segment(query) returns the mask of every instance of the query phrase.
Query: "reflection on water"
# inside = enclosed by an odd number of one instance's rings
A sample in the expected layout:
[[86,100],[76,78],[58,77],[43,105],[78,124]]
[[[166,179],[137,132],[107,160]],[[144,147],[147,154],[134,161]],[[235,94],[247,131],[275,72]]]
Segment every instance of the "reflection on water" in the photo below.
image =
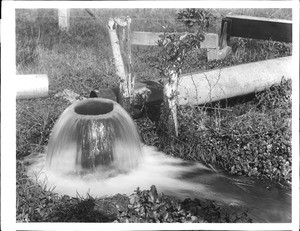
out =
[[84,196],[88,193],[93,196],[104,196],[119,193],[130,195],[138,186],[141,189],[148,189],[155,184],[159,192],[176,196],[183,199],[187,197],[214,200],[220,204],[234,208],[246,208],[254,222],[291,222],[291,196],[283,190],[275,188],[267,189],[265,184],[242,177],[232,177],[213,171],[201,164],[188,162],[168,156],[158,151],[154,147],[142,146],[143,157],[138,167],[127,173],[119,173],[117,169],[98,169],[97,172],[84,175],[72,174],[62,174],[56,171],[48,170],[44,168],[45,164],[45,154],[37,154],[31,158],[31,164],[28,169],[29,176],[35,177],[33,173],[39,172],[39,181],[47,180],[48,187],[56,186],[54,192],[75,196],[79,194]]

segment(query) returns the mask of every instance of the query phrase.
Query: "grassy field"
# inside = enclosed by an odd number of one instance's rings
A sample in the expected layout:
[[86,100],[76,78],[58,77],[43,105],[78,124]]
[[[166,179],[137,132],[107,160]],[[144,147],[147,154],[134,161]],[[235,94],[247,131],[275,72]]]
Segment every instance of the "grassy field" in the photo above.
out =
[[[17,101],[17,163],[17,221],[62,221],[64,214],[70,213],[74,214],[73,221],[111,221],[93,217],[93,213],[88,213],[90,217],[81,217],[80,211],[90,211],[90,199],[61,197],[38,185],[28,179],[22,159],[33,152],[40,152],[42,146],[47,145],[50,132],[56,120],[69,103],[63,99],[54,97],[55,94],[66,89],[72,90],[81,96],[88,97],[91,90],[115,86],[117,82],[108,34],[106,27],[107,19],[112,16],[129,15],[132,19],[132,30],[143,31],[163,31],[163,26],[172,31],[186,31],[186,27],[177,20],[177,9],[98,9],[91,12],[99,19],[94,20],[82,9],[72,11],[70,29],[68,33],[60,31],[57,26],[57,12],[54,8],[46,10],[16,10],[17,73],[22,74],[44,73],[48,75],[50,84],[49,96],[45,98],[22,100]],[[233,174],[259,178],[288,187],[291,182],[291,82],[285,80],[278,86],[274,86],[264,92],[255,94],[250,101],[243,99],[231,105],[219,103],[203,107],[179,107],[180,136],[176,138],[157,134],[154,124],[146,118],[136,121],[142,139],[146,144],[153,145],[168,154],[185,159],[200,161]],[[231,42],[233,53],[222,61],[213,61],[207,62],[203,51],[195,50],[184,65],[183,73],[209,69],[291,55],[292,45],[278,42],[233,38]],[[138,80],[158,79],[159,74],[151,65],[158,51],[157,47],[144,47],[132,46],[133,70]],[[273,18],[292,19],[291,9],[236,9],[232,13]],[[219,33],[221,16],[230,13],[230,9],[213,9],[212,12],[218,17],[210,23],[209,32]]]

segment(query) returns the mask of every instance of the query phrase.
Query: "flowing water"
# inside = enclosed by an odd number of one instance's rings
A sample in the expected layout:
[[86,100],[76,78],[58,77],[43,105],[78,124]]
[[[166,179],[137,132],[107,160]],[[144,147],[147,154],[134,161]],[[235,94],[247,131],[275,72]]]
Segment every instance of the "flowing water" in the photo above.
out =
[[[245,208],[254,222],[291,222],[291,195],[281,189],[273,187],[267,188],[266,184],[243,177],[232,177],[208,168],[200,163],[184,161],[167,155],[158,151],[153,147],[140,144],[136,139],[136,131],[132,120],[118,105],[114,105],[114,111],[120,112],[112,119],[123,123],[102,123],[97,120],[92,126],[107,126],[112,128],[113,134],[120,134],[121,138],[116,135],[108,142],[112,144],[112,149],[108,156],[112,157],[111,162],[103,164],[103,160],[96,162],[94,157],[92,164],[86,165],[83,160],[83,150],[91,152],[96,149],[105,148],[99,144],[95,144],[96,140],[101,139],[106,142],[102,134],[108,134],[107,130],[95,129],[94,137],[85,135],[82,142],[74,133],[86,134],[85,130],[79,129],[84,127],[80,122],[80,118],[73,119],[69,117],[64,118],[70,108],[64,112],[54,128],[46,153],[32,154],[27,160],[30,164],[28,168],[28,174],[33,178],[38,177],[39,182],[47,182],[47,187],[55,187],[55,192],[72,196],[80,195],[84,196],[88,194],[96,197],[113,195],[118,193],[130,195],[138,187],[143,190],[148,189],[153,185],[157,186],[158,192],[176,196],[182,199],[187,198],[211,199],[222,205],[235,209]],[[92,142],[93,148],[84,144],[88,138]],[[88,114],[92,113],[88,110],[84,110]],[[87,126],[90,131],[94,129]],[[128,165],[127,158],[131,160]],[[83,118],[84,124],[88,123]],[[78,129],[72,130],[74,126]],[[100,131],[101,137],[97,135]],[[118,125],[119,131],[115,126]],[[69,129],[72,133],[68,134]]]

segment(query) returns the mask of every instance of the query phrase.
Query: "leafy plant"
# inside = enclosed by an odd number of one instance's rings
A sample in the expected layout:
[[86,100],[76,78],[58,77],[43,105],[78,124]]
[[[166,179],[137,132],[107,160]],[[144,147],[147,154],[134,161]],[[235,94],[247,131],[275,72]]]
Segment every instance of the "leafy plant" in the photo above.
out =
[[192,8],[190,9],[180,10],[178,13],[178,19],[181,19],[186,26],[189,27],[197,27],[201,30],[203,31],[207,31],[209,29],[208,28],[213,21],[216,20],[216,17],[211,10],[202,9],[198,8],[199,9]]
[[131,195],[127,213],[122,215],[119,222],[148,222],[152,223],[171,222],[183,222],[187,223],[206,222],[252,222],[245,211],[241,213],[233,212],[234,213],[229,213],[212,201],[203,201],[196,199],[186,199],[181,201],[173,197],[167,196],[163,194],[158,194],[156,187],[154,185],[148,190],[140,190],[139,188]]
[[[177,124],[177,119],[175,115],[174,110],[176,110],[177,105],[172,105],[177,95],[177,91],[178,77],[182,72],[182,68],[185,63],[186,58],[189,56],[189,53],[200,48],[201,44],[205,39],[202,28],[204,27],[198,26],[195,33],[181,34],[170,33],[165,31],[158,42],[159,51],[156,56],[154,61],[149,65],[159,70],[161,77],[167,79],[167,85],[165,85],[165,97],[164,104],[162,108],[162,111],[158,125],[158,130],[165,130],[168,135],[172,134],[174,130],[176,134],[178,133]],[[203,12],[196,15],[198,24],[204,20],[204,17],[201,18]],[[182,18],[184,14],[183,12],[179,13],[179,18]],[[191,26],[191,22],[187,25]],[[170,111],[173,110],[173,113]],[[170,91],[170,93],[166,93]]]
[[169,77],[170,73],[170,70],[174,70],[176,73],[181,74],[181,70],[186,58],[188,57],[190,51],[196,48],[200,48],[200,44],[204,39],[204,35],[199,31],[195,34],[187,34],[183,35],[165,32],[160,38],[162,38],[158,42],[158,46],[161,48],[155,61],[155,62],[151,63],[151,66],[157,68],[160,74],[165,77]]
[[169,77],[169,70],[175,70],[176,73],[180,74],[183,66],[190,54],[190,52],[194,52],[195,50],[199,50],[201,42],[205,40],[204,33],[208,28],[210,22],[216,19],[216,18],[212,12],[202,9],[186,9],[178,12],[178,19],[180,19],[186,27],[190,28],[193,27],[195,33],[181,34],[177,34],[170,32],[166,32],[170,28],[165,28],[165,32],[160,38],[158,42],[159,51],[157,54],[157,59],[150,64],[152,67],[157,68],[162,76]]

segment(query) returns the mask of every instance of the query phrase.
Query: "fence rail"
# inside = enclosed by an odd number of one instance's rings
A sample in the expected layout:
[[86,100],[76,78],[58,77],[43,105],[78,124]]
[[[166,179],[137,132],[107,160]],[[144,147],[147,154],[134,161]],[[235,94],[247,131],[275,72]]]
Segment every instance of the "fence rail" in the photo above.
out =
[[222,31],[226,22],[227,24],[227,40],[231,37],[238,37],[258,39],[262,39],[267,40],[271,39],[275,41],[288,42],[292,42],[292,21],[286,20],[276,19],[272,19],[260,17],[255,17],[240,15],[228,15],[222,21]]

